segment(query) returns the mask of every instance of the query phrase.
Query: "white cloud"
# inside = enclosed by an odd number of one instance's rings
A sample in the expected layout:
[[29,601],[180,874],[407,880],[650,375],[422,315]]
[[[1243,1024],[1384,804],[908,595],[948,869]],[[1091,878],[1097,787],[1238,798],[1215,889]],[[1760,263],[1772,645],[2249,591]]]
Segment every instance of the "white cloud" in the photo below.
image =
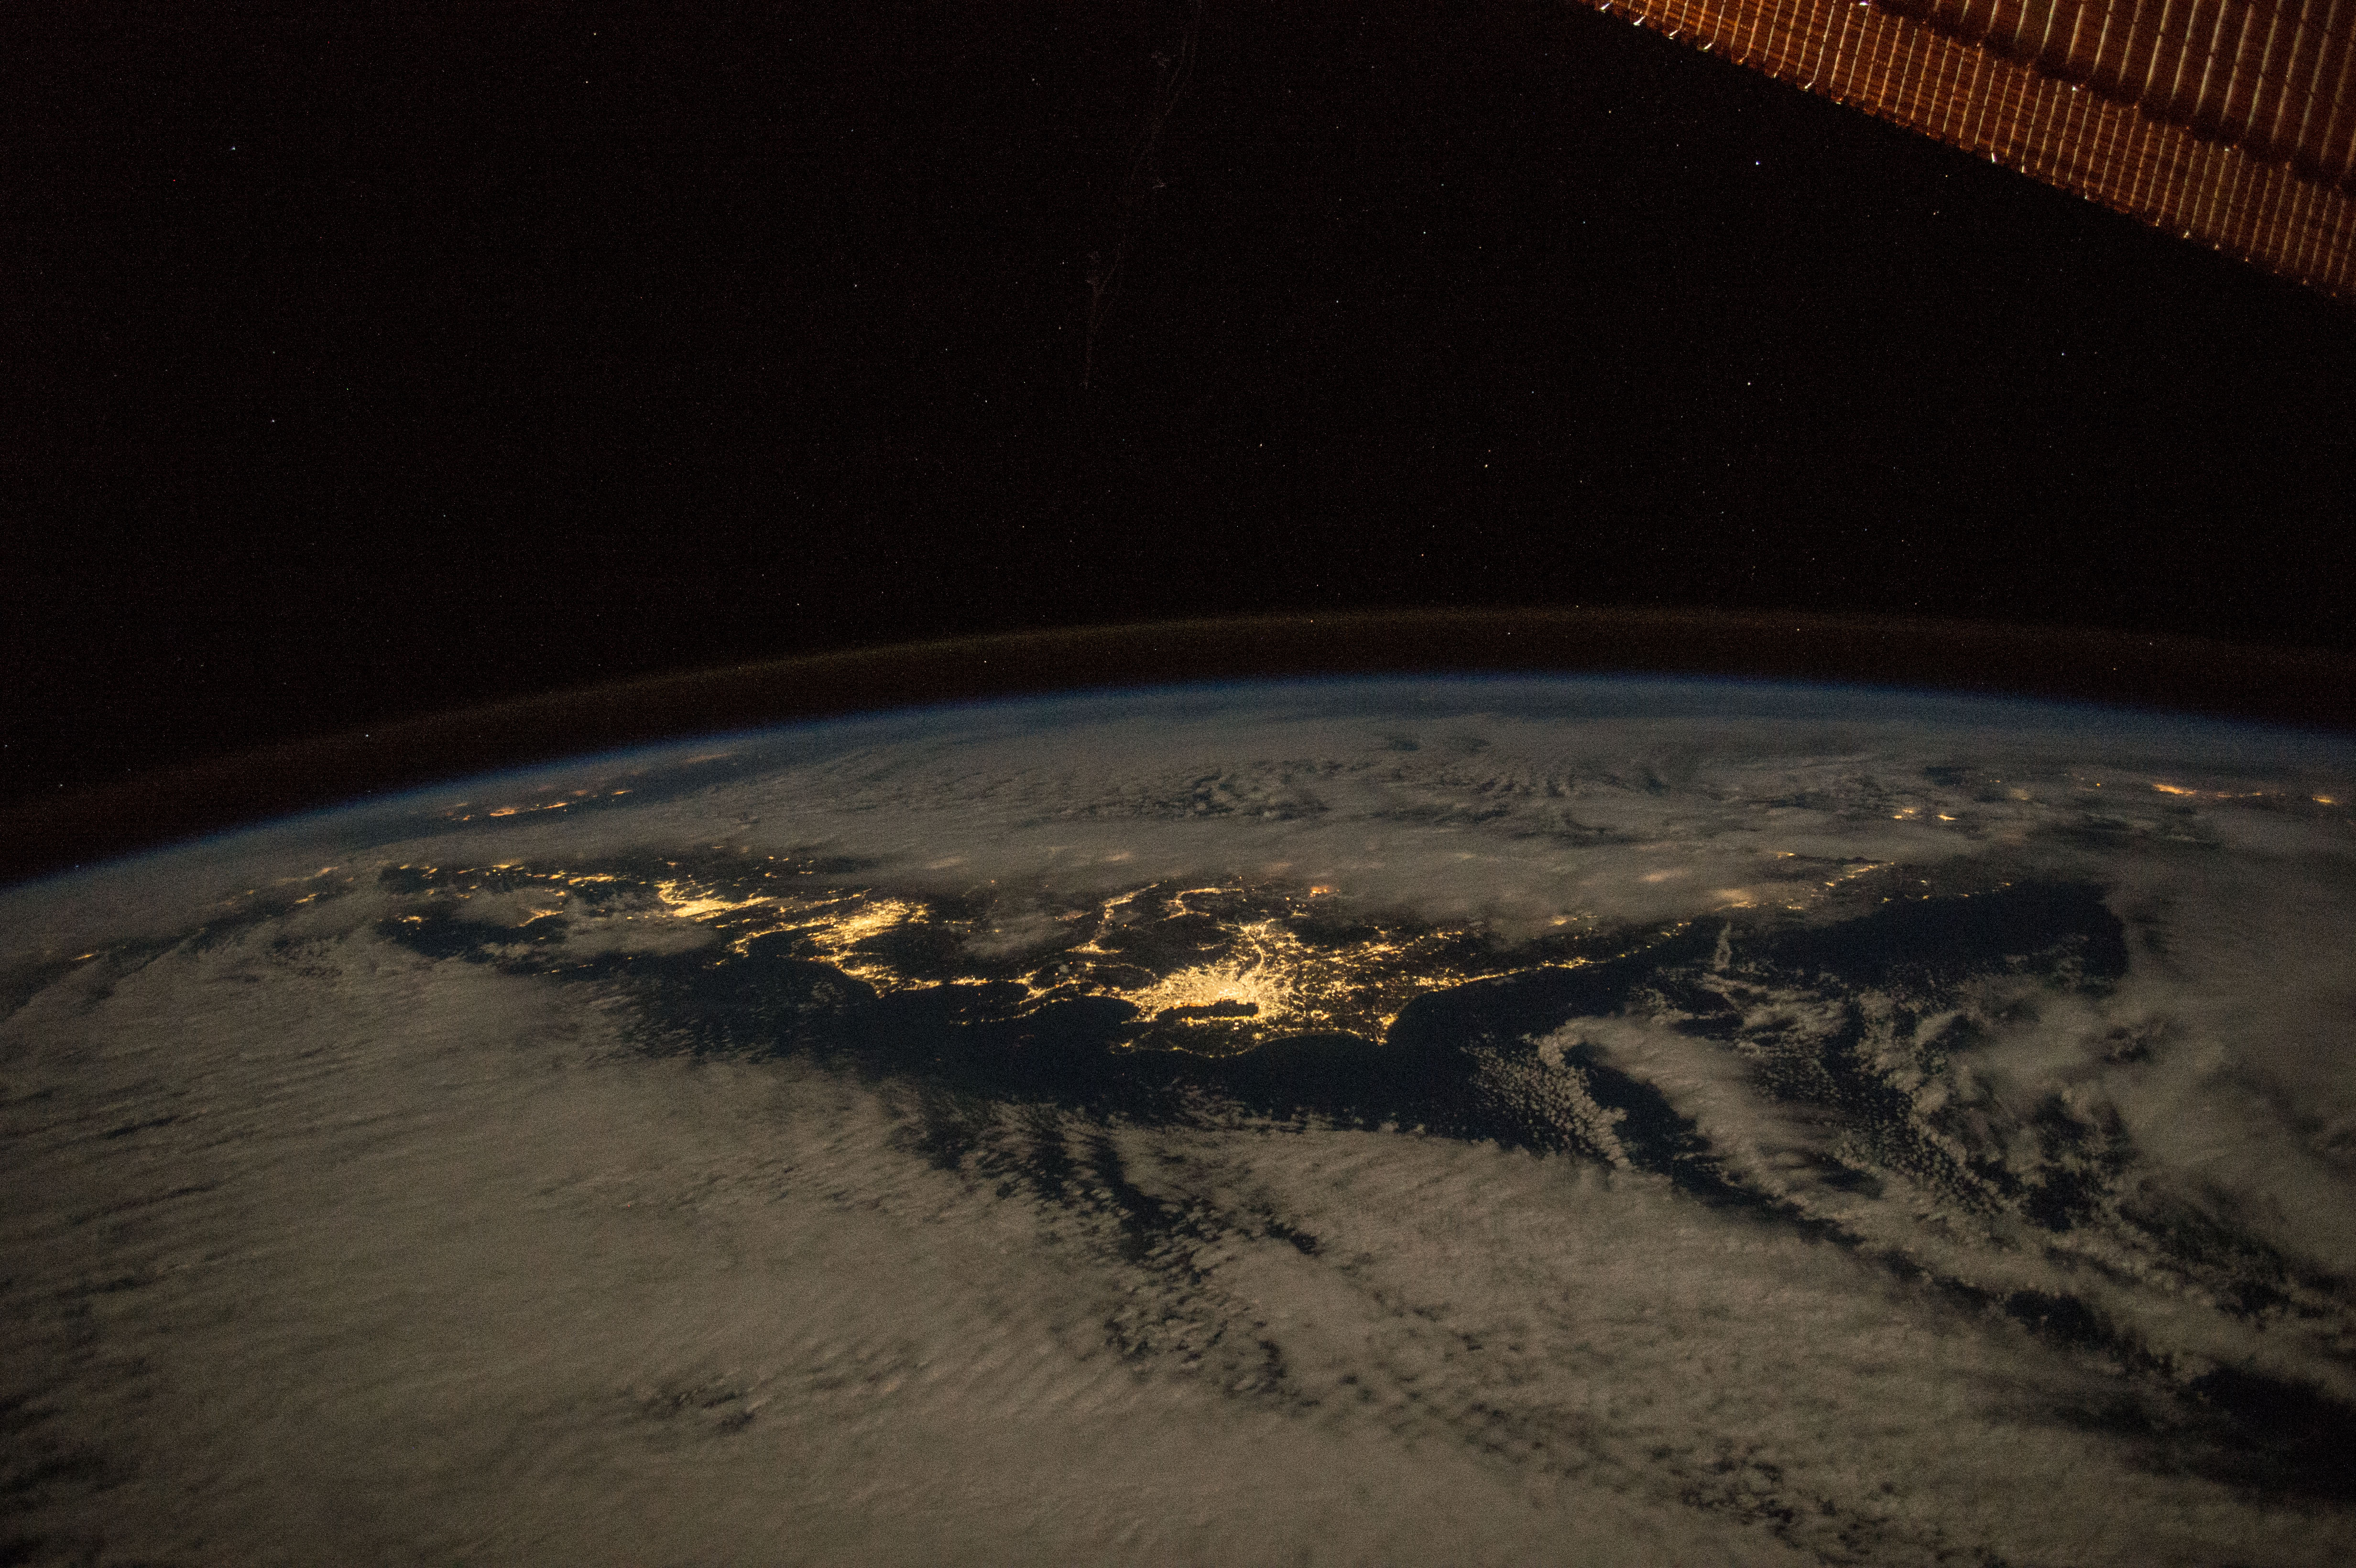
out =
[[[297,1540],[327,1557],[932,1561],[952,1541],[972,1560],[1925,1562],[1979,1548],[2021,1563],[2343,1562],[2345,1515],[2283,1509],[2203,1475],[2170,1389],[1905,1284],[1901,1258],[1982,1291],[2066,1294],[2191,1371],[2237,1364],[2351,1393],[2333,1344],[2355,1264],[2350,834],[2346,757],[2317,743],[2031,710],[1815,695],[1775,722],[1773,697],[1437,684],[1353,713],[1347,690],[1121,699],[868,721],[725,746],[675,785],[654,753],[466,787],[487,800],[554,799],[627,773],[628,806],[449,820],[461,791],[313,819],[0,895],[0,963],[74,959],[0,1028],[15,1190],[0,1360],[52,1389],[59,1431],[129,1466],[120,1487],[37,1500],[32,1526],[134,1554],[275,1561]],[[2129,974],[2110,989],[1987,980],[1903,1026],[1892,1002],[1753,979],[1745,1046],[1682,1033],[1666,1004],[1570,1025],[1511,1071],[1608,1157],[1589,1162],[1394,1133],[1111,1124],[768,1063],[648,1057],[630,1004],[456,960],[433,963],[378,935],[383,863],[571,865],[718,845],[856,859],[895,888],[1005,889],[1000,949],[1053,944],[1057,898],[1173,878],[1278,877],[1357,906],[1527,932],[1704,917],[1826,919],[1875,906],[1869,864],[1944,889],[2041,875],[2096,881],[2128,927]],[[1857,1001],[1924,1129],[2031,1169],[2028,1113],[2051,1094],[2089,1118],[2114,1112],[2136,1154],[2128,1197],[2182,1203],[2340,1279],[2292,1283],[2316,1316],[2252,1323],[2117,1213],[2053,1234],[1918,1171],[1870,1186],[1828,1179],[1856,1127],[1760,1090],[1756,1041],[1826,1037]],[[1631,1158],[1572,1046],[1657,1089],[1741,1179],[1846,1227],[1858,1251],[1687,1199]],[[575,922],[574,951],[704,942],[704,929],[649,908]],[[1916,1072],[1907,1052],[1960,1018],[1978,1041]],[[529,917],[531,891],[483,895],[474,912]]]

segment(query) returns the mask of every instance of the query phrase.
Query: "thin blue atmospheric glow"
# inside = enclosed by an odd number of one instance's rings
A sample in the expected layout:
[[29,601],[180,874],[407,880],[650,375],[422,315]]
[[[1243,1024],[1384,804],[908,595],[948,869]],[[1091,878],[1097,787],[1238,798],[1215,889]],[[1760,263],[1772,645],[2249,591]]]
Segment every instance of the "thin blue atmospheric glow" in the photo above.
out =
[[1883,726],[2067,739],[2092,744],[2143,743],[2215,750],[2275,767],[2345,766],[2356,762],[2356,739],[2320,731],[2072,699],[1987,695],[1861,682],[1807,682],[1742,677],[1696,677],[1636,673],[1569,675],[1497,672],[1417,676],[1283,677],[1110,687],[908,707],[721,731],[509,770],[466,783],[493,783],[541,775],[552,766],[648,765],[718,745],[777,747],[833,738],[840,749],[941,737],[960,720],[1040,731],[1138,718],[1144,707],[1174,720],[1221,715],[1308,721],[1501,718],[1565,721],[1702,720]]
[[[1825,728],[1951,736],[1958,756],[1989,745],[2066,748],[2115,765],[2131,753],[2158,766],[2199,767],[2239,773],[2356,770],[2356,739],[2295,728],[2066,699],[1985,695],[1868,683],[1626,673],[1566,675],[1515,672],[1400,676],[1338,676],[1119,686],[907,707],[710,732],[434,781],[391,795],[360,797],[57,873],[20,888],[55,887],[72,878],[194,851],[215,853],[315,832],[340,836],[348,852],[456,826],[447,815],[457,804],[503,793],[548,793],[586,778],[689,769],[689,775],[648,784],[691,788],[757,769],[812,763],[867,747],[1051,734],[1149,718],[1176,723],[1228,716],[1248,722],[1424,722],[1485,719],[1565,723],[1712,722]],[[476,830],[497,832],[505,823],[475,822]],[[514,818],[517,827],[541,817],[534,812]],[[692,767],[707,752],[712,772]]]

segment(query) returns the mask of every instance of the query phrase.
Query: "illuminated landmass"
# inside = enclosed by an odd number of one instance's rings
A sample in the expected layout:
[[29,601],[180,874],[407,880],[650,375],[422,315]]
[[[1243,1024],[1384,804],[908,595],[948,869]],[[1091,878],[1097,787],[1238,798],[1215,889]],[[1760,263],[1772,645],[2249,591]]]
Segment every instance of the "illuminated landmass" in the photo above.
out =
[[0,1342],[0,1563],[595,1562],[660,1562],[1607,1563],[2341,1564],[2356,1541],[2356,1094],[2348,1070],[2356,755],[2317,735],[1870,690],[1574,681],[1337,684],[1013,703],[714,740],[464,783],[156,855],[0,897],[0,1143],[11,1155]]
[[[1229,1057],[1290,1036],[1350,1035],[1378,1041],[1415,997],[1464,984],[1545,968],[1577,968],[1685,929],[1685,922],[1640,934],[1563,932],[1507,944],[1475,925],[1435,925],[1352,916],[1324,887],[1141,885],[1094,901],[1027,906],[992,888],[935,899],[829,881],[813,868],[767,859],[758,863],[635,874],[499,865],[446,869],[406,865],[385,873],[392,885],[424,896],[421,909],[394,922],[406,940],[442,952],[455,940],[479,955],[562,972],[567,938],[621,924],[669,922],[702,929],[716,942],[715,965],[786,958],[819,962],[881,995],[949,987],[991,988],[997,1018],[1024,1018],[1058,1003],[1099,997],[1125,1004],[1136,1013],[1125,1043]],[[476,918],[494,900],[501,915]]]

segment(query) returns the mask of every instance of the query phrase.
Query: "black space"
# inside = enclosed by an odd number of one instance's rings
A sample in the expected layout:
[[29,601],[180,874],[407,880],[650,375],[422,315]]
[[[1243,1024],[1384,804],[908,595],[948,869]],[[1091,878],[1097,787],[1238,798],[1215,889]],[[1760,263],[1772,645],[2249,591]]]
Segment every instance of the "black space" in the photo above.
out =
[[1960,616],[2347,648],[2356,310],[1564,0],[1211,0],[1082,389],[1090,261],[1122,232],[1123,172],[1188,16],[1183,0],[830,0],[819,5],[315,5],[19,6],[0,38],[0,494],[5,504],[0,799],[21,799],[262,741],[644,672],[958,633],[1257,610],[1415,605],[1649,603]]

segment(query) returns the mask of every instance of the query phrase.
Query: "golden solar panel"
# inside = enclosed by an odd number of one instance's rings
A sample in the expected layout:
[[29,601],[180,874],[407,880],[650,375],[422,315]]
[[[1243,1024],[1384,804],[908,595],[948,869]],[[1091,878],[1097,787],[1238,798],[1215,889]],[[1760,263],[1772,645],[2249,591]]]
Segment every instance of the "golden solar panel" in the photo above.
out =
[[1850,105],[2335,295],[2356,285],[2356,0],[1601,0],[1599,7]]

